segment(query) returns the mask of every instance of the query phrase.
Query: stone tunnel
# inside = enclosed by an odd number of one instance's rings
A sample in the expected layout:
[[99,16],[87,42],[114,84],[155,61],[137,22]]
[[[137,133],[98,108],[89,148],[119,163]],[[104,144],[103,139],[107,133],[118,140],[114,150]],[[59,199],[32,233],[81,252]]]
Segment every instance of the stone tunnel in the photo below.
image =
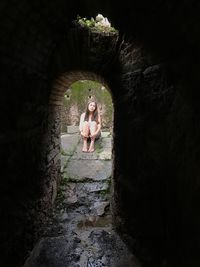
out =
[[[133,0],[116,3],[112,1],[103,1],[99,4],[84,0],[79,4],[74,1],[14,1],[7,2],[2,0],[0,7],[1,13],[1,42],[0,46],[1,60],[1,133],[0,137],[1,153],[1,192],[0,196],[1,230],[1,258],[2,266],[22,266],[26,256],[40,236],[40,228],[46,221],[47,215],[55,200],[60,179],[60,121],[62,100],[66,89],[74,82],[81,79],[95,80],[105,85],[111,93],[114,109],[113,132],[113,154],[112,213],[114,226],[132,251],[145,266],[160,267],[185,266],[199,267],[200,263],[199,251],[200,247],[200,218],[199,214],[200,194],[199,138],[200,134],[199,84],[200,80],[199,69],[200,62],[199,53],[200,42],[199,33],[200,24],[198,19],[200,6],[197,1],[183,1],[179,5],[170,0],[149,2]],[[82,16],[94,16],[100,12],[107,16],[119,32],[111,34],[103,33],[94,33],[74,22],[78,14]]]

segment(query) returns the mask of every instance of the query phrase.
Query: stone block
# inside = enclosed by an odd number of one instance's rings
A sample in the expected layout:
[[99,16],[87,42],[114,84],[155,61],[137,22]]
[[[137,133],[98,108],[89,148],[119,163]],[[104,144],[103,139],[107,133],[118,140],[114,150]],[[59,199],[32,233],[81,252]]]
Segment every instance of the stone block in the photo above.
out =
[[79,131],[79,126],[69,125],[71,126],[67,126],[67,133],[71,134],[76,133],[80,132]]

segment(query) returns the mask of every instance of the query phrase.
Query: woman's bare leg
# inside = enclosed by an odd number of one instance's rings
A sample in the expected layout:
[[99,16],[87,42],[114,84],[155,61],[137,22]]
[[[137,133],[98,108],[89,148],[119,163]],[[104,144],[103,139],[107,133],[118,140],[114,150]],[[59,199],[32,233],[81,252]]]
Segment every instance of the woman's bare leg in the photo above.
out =
[[87,152],[88,150],[87,144],[87,140],[89,136],[89,124],[86,120],[83,124],[83,128],[82,132],[83,136],[83,146],[82,150],[83,152]]
[[87,142],[87,138],[83,138],[83,145],[82,152],[87,152],[88,151]]
[[[91,135],[96,132],[97,128],[97,123],[94,121],[93,120],[90,124],[90,133]],[[90,145],[88,151],[89,152],[94,152],[95,149],[94,148],[95,137],[94,139],[92,136]]]
[[89,147],[88,152],[94,152],[95,148],[94,147],[95,138],[91,139],[93,138],[91,138],[90,146]]

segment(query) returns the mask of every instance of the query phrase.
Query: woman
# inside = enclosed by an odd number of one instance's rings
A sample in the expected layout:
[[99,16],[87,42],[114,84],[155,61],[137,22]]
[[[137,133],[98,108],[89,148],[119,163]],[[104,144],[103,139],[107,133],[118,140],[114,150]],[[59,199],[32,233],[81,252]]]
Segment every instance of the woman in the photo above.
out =
[[[83,146],[82,151],[85,152],[94,152],[95,149],[94,146],[95,139],[99,138],[101,133],[101,120],[100,116],[98,112],[98,109],[96,101],[92,101],[89,101],[87,105],[86,112],[82,113],[80,119],[79,129],[82,137],[83,139]],[[90,140],[90,144],[88,149],[88,147],[88,140]]]

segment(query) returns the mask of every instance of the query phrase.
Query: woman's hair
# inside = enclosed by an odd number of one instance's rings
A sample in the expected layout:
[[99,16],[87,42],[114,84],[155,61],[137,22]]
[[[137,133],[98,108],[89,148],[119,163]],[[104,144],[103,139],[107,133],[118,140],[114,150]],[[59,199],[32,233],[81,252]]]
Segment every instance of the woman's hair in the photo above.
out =
[[92,121],[96,121],[97,123],[98,119],[98,109],[97,102],[95,100],[91,100],[89,101],[88,101],[86,109],[85,116],[84,120],[87,121],[89,120],[89,115],[90,113],[88,107],[90,103],[95,103],[95,110],[93,112]]

